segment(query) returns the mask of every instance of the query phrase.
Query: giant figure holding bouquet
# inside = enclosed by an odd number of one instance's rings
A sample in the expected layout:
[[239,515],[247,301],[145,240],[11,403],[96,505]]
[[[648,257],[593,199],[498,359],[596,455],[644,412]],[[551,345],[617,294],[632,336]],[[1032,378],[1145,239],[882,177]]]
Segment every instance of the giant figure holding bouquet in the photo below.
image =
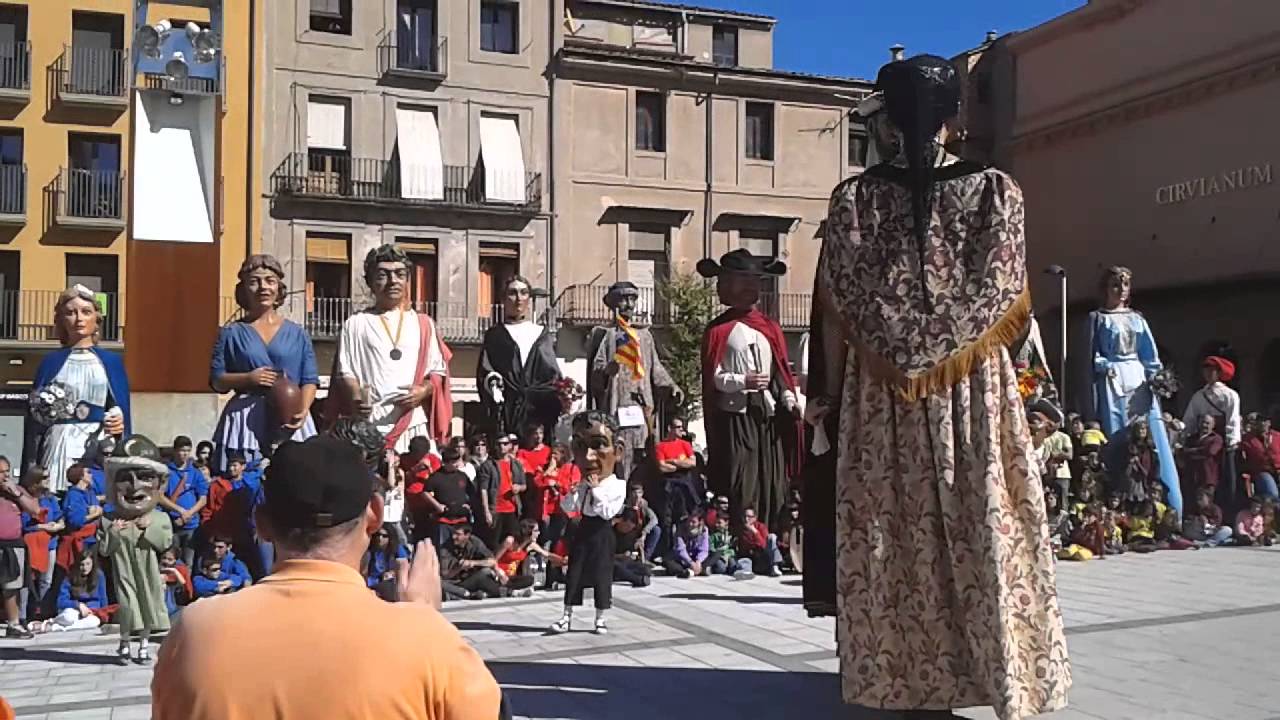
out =
[[120,355],[98,348],[102,310],[93,291],[79,284],[61,293],[54,309],[54,329],[62,348],[46,356],[37,368],[24,438],[23,467],[38,466],[48,472],[51,490],[58,493],[66,488],[66,471],[74,464],[96,451],[97,443],[105,436],[122,437],[130,432],[131,424],[129,383]]
[[477,374],[478,389],[493,426],[489,429],[497,433],[520,432],[531,422],[543,426],[545,437],[554,437],[558,419],[563,412],[561,374],[555,353],[554,339],[544,326],[533,321],[531,315],[532,286],[526,278],[516,275],[507,281],[504,291],[504,323],[490,328],[484,336]]

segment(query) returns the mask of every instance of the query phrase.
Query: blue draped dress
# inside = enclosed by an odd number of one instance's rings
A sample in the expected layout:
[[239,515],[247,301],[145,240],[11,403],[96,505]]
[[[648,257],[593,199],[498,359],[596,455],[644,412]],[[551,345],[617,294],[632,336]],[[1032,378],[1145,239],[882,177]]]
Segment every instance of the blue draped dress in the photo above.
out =
[[[246,373],[260,367],[271,367],[299,386],[320,384],[312,342],[303,328],[294,322],[286,320],[268,344],[249,322],[232,322],[221,328],[211,361],[210,382],[212,386],[224,373]],[[301,441],[316,434],[315,422],[309,415],[301,427],[290,436],[282,436],[279,427],[280,420],[272,416],[265,392],[238,391],[224,408],[215,432],[212,460],[214,473],[225,471],[227,452],[234,450],[241,452],[252,466],[270,454],[272,447],[279,442],[288,439]]]
[[1094,386],[1094,411],[1102,429],[1117,450],[1124,446],[1129,426],[1139,417],[1147,420],[1156,449],[1161,480],[1166,489],[1169,504],[1181,514],[1182,504],[1178,475],[1159,400],[1151,390],[1148,382],[1162,367],[1152,333],[1144,317],[1136,311],[1125,308],[1114,310],[1097,310],[1090,315]]

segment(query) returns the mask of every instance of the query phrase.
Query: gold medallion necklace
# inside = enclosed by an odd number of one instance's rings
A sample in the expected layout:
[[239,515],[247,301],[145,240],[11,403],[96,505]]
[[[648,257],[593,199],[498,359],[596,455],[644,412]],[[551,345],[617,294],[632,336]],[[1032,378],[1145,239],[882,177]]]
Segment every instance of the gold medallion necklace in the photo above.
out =
[[395,334],[392,336],[391,328],[384,315],[379,314],[379,319],[389,339],[392,341],[393,347],[390,352],[390,356],[393,361],[399,361],[403,356],[403,352],[398,348],[404,323],[404,309],[399,309],[399,318]]

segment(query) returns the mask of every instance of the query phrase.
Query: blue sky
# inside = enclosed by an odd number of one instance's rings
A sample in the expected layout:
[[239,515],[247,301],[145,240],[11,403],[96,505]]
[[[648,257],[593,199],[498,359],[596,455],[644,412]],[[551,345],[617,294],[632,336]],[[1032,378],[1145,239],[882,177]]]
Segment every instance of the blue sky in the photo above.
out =
[[775,66],[780,69],[818,74],[860,77],[873,80],[880,66],[887,61],[889,46],[899,42],[907,47],[907,54],[931,53],[949,57],[981,43],[988,29],[1002,33],[1029,28],[1085,4],[1084,0],[683,0],[687,4],[765,14],[779,18],[775,34]]

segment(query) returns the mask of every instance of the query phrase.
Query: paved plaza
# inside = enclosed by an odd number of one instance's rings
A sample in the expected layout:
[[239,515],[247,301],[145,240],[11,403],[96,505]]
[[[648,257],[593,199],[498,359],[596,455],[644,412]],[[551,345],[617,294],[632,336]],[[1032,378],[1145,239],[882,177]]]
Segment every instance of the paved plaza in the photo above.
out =
[[[617,588],[609,636],[589,634],[591,608],[582,612],[581,627],[564,636],[547,636],[544,629],[560,615],[559,596],[450,605],[445,611],[483,655],[508,694],[518,717],[606,720],[650,720],[654,718],[877,718],[877,713],[853,712],[839,704],[831,619],[808,619],[802,609],[798,577],[737,582],[727,578],[680,580],[663,577],[644,589]],[[1059,581],[1075,675],[1070,709],[1047,717],[1052,720],[1229,718],[1233,720],[1280,720],[1280,550],[1220,549],[1122,557],[1059,567]],[[150,669],[113,665],[114,636],[69,633],[47,635],[28,642],[0,641],[0,691],[23,718],[148,718]],[[986,710],[963,713],[973,719],[994,717]],[[235,672],[235,668],[210,668],[209,672]]]

